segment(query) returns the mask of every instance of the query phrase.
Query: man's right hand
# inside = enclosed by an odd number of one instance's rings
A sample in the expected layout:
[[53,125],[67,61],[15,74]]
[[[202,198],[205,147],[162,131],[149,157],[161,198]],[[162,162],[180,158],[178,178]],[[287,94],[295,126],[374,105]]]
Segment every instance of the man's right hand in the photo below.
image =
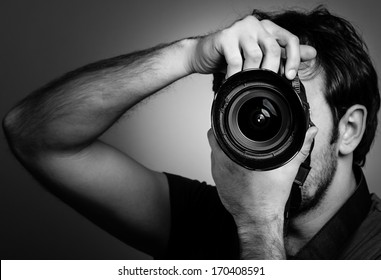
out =
[[198,39],[194,54],[190,58],[189,68],[191,72],[206,74],[218,72],[226,72],[226,78],[242,70],[252,68],[262,68],[278,72],[281,57],[282,49],[285,49],[286,61],[285,71],[287,79],[293,79],[298,69],[300,61],[313,59],[316,55],[316,50],[312,47],[305,45],[300,45],[298,37],[268,20],[259,21],[256,17],[250,15],[236,22],[228,28]]

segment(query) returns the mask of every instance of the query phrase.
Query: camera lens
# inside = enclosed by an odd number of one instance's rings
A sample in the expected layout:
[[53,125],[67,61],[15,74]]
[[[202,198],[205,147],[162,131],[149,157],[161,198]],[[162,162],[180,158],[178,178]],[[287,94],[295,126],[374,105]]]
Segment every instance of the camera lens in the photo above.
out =
[[242,133],[249,139],[255,141],[266,141],[272,139],[278,133],[281,126],[281,118],[279,110],[276,105],[270,100],[266,98],[261,97],[257,97],[249,100],[242,105],[238,112],[238,126]]
[[212,127],[217,141],[224,152],[235,162],[249,169],[256,170],[269,170],[279,167],[291,160],[301,148],[309,123],[309,108],[303,86],[298,79],[292,82],[269,70],[257,69],[252,69],[240,72],[228,78],[221,86],[215,96],[212,107]]

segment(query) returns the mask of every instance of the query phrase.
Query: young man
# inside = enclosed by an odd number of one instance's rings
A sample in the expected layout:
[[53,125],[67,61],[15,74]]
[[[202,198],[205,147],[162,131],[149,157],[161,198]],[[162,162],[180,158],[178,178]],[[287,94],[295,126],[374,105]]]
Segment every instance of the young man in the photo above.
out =
[[[290,12],[272,15],[257,12],[236,22],[230,27],[207,36],[186,39],[151,49],[90,64],[67,74],[29,95],[7,114],[3,124],[10,146],[23,165],[52,192],[98,225],[125,242],[157,258],[203,259],[211,258],[277,259],[288,258],[381,258],[380,201],[370,196],[360,168],[374,138],[380,101],[376,74],[361,40],[348,22],[330,14],[323,8],[308,13]],[[316,126],[308,129],[301,152],[289,164],[267,172],[250,171],[232,162],[220,149],[211,131],[208,136],[212,151],[212,171],[216,188],[178,176],[149,170],[114,148],[100,141],[98,137],[132,106],[173,82],[192,73],[210,74],[224,72],[227,78],[244,69],[261,68],[279,72],[281,57],[286,57],[285,76],[291,80],[298,73],[303,82],[311,109],[311,118]],[[308,156],[313,138],[315,143],[311,156],[311,171],[302,189],[302,202],[298,212],[291,217],[286,235],[284,229],[284,209],[295,177],[300,165]],[[220,81],[216,78],[214,87],[218,88]]]

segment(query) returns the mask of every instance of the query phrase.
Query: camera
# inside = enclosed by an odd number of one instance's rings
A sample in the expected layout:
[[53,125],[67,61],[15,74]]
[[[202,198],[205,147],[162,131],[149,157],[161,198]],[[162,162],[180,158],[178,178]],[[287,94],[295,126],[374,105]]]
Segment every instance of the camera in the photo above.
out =
[[310,113],[304,87],[297,76],[292,82],[279,74],[266,69],[248,69],[237,73],[225,80],[215,94],[211,114],[212,129],[218,143],[226,155],[235,162],[244,167],[251,170],[269,170],[277,168],[289,162],[300,150],[303,144],[306,132],[310,124]]

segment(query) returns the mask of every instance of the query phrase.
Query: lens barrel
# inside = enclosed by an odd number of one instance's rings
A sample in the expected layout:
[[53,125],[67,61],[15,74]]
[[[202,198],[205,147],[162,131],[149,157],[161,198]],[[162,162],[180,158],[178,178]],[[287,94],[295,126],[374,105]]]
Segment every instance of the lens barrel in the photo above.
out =
[[271,71],[262,69],[251,69],[242,71],[228,78],[221,86],[216,94],[213,102],[211,115],[212,121],[212,128],[216,138],[223,151],[234,161],[244,167],[253,170],[270,170],[281,166],[287,163],[298,153],[301,148],[310,122],[309,107],[303,86],[297,77],[294,81],[290,81],[283,77]]

